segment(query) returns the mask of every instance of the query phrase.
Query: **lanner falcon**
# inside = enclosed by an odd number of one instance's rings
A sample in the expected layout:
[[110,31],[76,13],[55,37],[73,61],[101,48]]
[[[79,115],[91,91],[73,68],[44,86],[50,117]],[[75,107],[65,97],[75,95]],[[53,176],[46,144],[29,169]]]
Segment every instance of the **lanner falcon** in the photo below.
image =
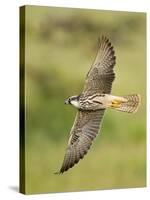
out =
[[115,78],[115,74],[113,70],[115,63],[116,58],[114,53],[113,47],[109,41],[106,37],[102,36],[99,40],[98,45],[98,51],[95,60],[90,69],[86,77],[85,84],[83,91],[80,95],[74,96],[69,97],[65,102],[65,104],[69,104],[77,108],[77,112],[75,120],[73,126],[71,130],[69,139],[63,163],[61,168],[58,173],[62,173],[66,171],[77,163],[82,159],[87,152],[89,150],[93,140],[96,136],[100,128],[102,123],[102,119],[106,108],[112,108],[116,110],[125,112],[130,113],[135,113],[139,107],[140,101],[140,95],[136,94],[123,96],[114,96],[110,94],[111,92],[112,83]]

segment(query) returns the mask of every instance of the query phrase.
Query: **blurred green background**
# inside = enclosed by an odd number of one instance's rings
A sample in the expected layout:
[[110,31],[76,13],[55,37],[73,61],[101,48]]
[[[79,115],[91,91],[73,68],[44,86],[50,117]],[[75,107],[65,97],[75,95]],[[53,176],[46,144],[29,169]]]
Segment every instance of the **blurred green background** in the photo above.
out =
[[[25,99],[26,109],[26,153],[25,157],[26,181],[26,193],[35,193],[58,192],[120,188],[141,187],[146,186],[146,14],[140,13],[104,11],[80,9],[74,9],[31,6],[26,6],[26,27],[25,50],[25,89],[26,95]],[[62,175],[53,175],[61,167],[70,130],[73,123],[76,111],[73,107],[64,105],[64,100],[69,96],[78,94],[82,91],[85,77],[95,57],[97,50],[97,38],[103,34],[107,36],[111,41],[115,49],[117,59],[115,68],[116,78],[113,84],[112,94],[117,95],[122,95],[138,93],[142,95],[142,104],[137,113],[133,115],[112,110],[108,110],[105,115],[101,132],[96,139],[90,151],[80,163]]]

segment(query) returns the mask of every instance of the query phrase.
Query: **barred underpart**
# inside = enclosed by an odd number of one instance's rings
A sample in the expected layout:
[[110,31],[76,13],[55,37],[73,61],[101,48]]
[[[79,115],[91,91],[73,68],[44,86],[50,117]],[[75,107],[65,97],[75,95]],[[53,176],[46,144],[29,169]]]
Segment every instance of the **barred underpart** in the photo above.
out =
[[122,97],[114,96],[110,94],[111,92],[112,84],[115,77],[114,68],[116,60],[114,49],[108,38],[103,36],[99,39],[97,55],[86,77],[85,84],[83,91],[80,96],[74,96],[67,101],[66,100],[66,104],[70,104],[74,106],[78,109],[74,124],[71,130],[63,162],[61,167],[58,173],[63,173],[72,167],[81,160],[90,148],[93,141],[101,127],[103,116],[106,108],[113,108],[120,111],[132,113],[137,111],[138,107],[140,103],[140,95],[130,95]]
[[123,103],[122,103],[120,108],[116,108],[116,110],[117,110],[130,113],[135,113],[138,109],[139,106],[141,102],[141,98],[140,95],[136,94],[132,94],[134,95],[129,95],[123,96],[126,100],[127,98],[127,102]]
[[103,100],[105,96],[105,94],[101,94],[97,93],[97,94],[90,95],[86,94],[81,95],[79,99],[79,103],[81,111],[82,110],[90,110],[88,111],[93,110],[104,109],[105,107],[103,105]]

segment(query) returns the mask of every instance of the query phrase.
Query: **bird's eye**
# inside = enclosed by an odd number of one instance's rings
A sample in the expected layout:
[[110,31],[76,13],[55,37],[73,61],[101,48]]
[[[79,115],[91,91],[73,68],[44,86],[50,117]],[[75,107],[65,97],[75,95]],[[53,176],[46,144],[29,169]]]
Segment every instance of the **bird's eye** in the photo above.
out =
[[68,102],[71,103],[71,99],[69,97]]

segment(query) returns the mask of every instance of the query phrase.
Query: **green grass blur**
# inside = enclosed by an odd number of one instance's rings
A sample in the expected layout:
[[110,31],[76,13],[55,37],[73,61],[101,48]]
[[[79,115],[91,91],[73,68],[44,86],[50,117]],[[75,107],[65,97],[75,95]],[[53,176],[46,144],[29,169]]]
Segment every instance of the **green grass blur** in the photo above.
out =
[[[26,78],[25,83],[26,100],[25,98],[26,110],[26,154],[25,158],[26,176],[26,193],[37,193],[58,192],[90,190],[120,188],[141,187],[145,186],[146,182],[146,15],[143,13],[119,12],[78,9],[52,8],[48,7],[26,6],[26,27],[25,50],[25,63],[26,67],[25,72]],[[117,95],[122,95],[138,93],[142,95],[142,103],[138,112],[133,115],[112,110],[108,110],[105,115],[101,132],[96,139],[90,151],[80,163],[62,175],[54,175],[54,173],[60,169],[62,163],[69,134],[76,112],[74,108],[64,105],[64,100],[69,96],[78,94],[82,91],[85,77],[92,63],[97,51],[97,38],[102,35],[106,35],[111,41],[115,49],[117,59],[115,68],[116,78],[113,84],[112,94]]]

